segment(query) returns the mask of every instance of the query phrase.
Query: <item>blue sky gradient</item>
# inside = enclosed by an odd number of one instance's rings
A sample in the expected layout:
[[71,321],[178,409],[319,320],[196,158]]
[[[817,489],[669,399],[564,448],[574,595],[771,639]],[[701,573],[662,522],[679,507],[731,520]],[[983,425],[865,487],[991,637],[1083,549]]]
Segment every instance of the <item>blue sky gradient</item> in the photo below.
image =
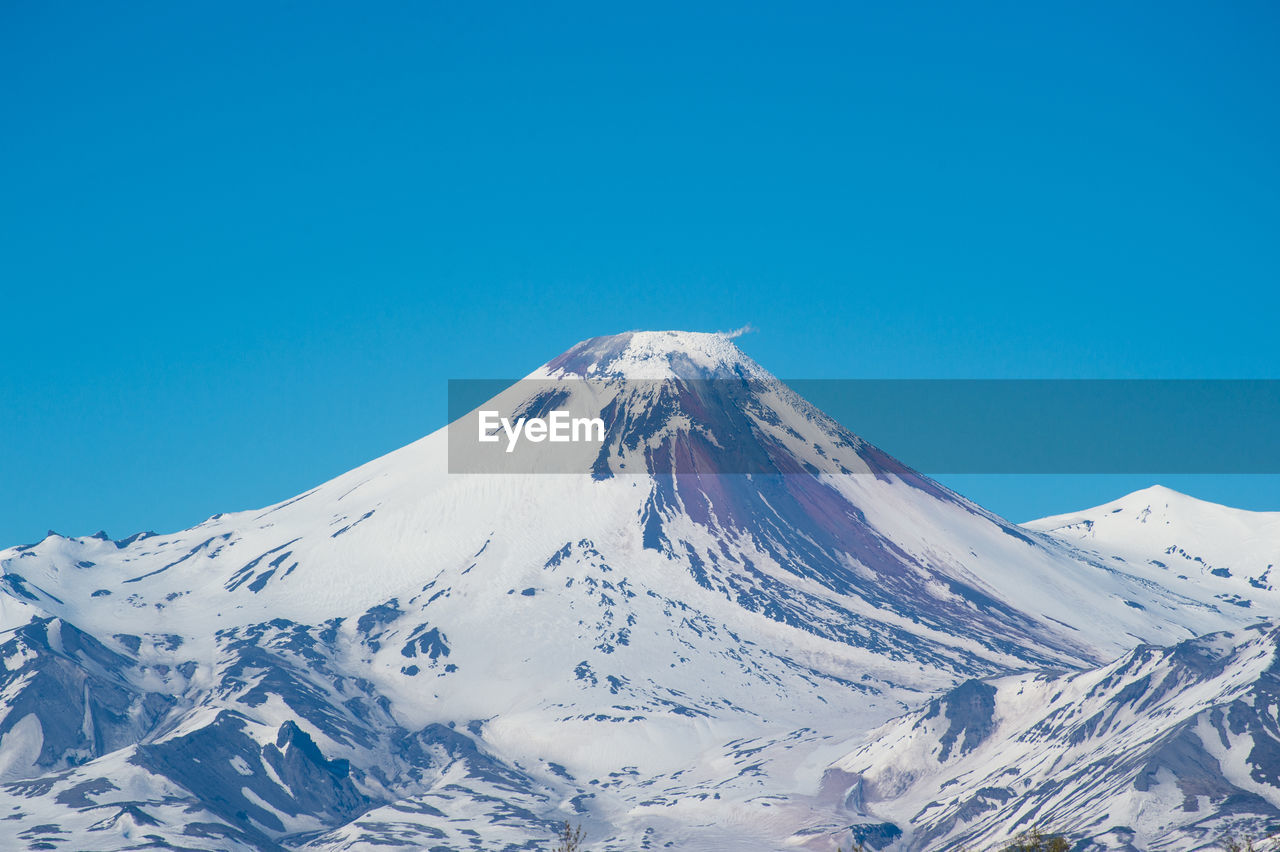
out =
[[[1278,378],[1280,301],[1280,8],[1271,3],[880,4],[643,4],[46,4],[16,1],[0,9],[0,305],[0,546],[39,539],[49,526],[65,534],[180,529],[213,514],[277,501],[444,425],[447,379],[520,375],[583,338],[635,328],[760,329],[739,344],[778,376],[812,378]],[[1154,481],[1247,508],[1280,508],[1277,477],[956,477],[946,482],[1016,521],[1097,503]]]

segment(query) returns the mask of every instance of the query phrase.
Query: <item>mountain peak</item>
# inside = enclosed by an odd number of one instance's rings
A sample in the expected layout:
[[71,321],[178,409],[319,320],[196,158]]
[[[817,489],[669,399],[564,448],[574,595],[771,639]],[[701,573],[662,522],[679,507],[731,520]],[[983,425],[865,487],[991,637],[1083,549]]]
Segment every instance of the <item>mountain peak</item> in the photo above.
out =
[[1145,488],[1134,491],[1118,499],[1116,503],[1123,503],[1147,501],[1154,500],[1207,502],[1160,484],[1154,484]]
[[584,340],[545,365],[543,369],[548,376],[616,377],[641,380],[740,378],[767,379],[769,374],[739,349],[729,334],[718,332],[667,331],[632,331]]
[[1218,518],[1255,519],[1249,523],[1260,522],[1277,523],[1280,513],[1245,510],[1227,506],[1193,496],[1159,484],[1155,484],[1145,488],[1136,490],[1109,502],[1075,512],[1047,517],[1032,521],[1024,525],[1033,529],[1048,530],[1081,523],[1087,520],[1095,522],[1103,518],[1117,520],[1128,519],[1146,523],[1153,514],[1163,517],[1171,513],[1178,515],[1197,518],[1196,525],[1202,525],[1206,518]]

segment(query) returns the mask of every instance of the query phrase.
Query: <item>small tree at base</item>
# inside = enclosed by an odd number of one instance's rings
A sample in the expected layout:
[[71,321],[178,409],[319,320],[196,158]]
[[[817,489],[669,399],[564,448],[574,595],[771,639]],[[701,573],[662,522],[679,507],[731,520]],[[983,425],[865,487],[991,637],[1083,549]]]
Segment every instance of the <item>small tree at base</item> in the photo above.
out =
[[581,852],[582,848],[583,829],[580,825],[574,828],[566,820],[562,831],[558,838],[558,844],[554,847],[553,852]]

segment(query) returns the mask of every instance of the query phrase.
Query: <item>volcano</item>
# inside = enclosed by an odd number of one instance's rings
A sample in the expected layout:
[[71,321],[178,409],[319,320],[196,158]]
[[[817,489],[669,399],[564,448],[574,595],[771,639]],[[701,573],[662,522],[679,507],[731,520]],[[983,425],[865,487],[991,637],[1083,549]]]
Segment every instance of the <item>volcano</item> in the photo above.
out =
[[[1237,630],[1271,611],[1266,595],[1254,607],[1224,600],[1217,585],[1170,578],[1147,558],[1090,550],[1054,524],[1020,528],[879,451],[815,409],[719,334],[633,332],[580,342],[484,406],[529,415],[560,407],[603,420],[603,442],[570,448],[544,470],[459,472],[456,427],[449,427],[269,508],[217,515],[186,531],[62,538],[0,551],[3,670],[0,674],[0,833],[8,848],[128,849],[145,842],[187,849],[361,849],[384,844],[436,850],[540,848],[565,820],[583,825],[591,849],[771,849],[803,843],[820,850],[848,840],[850,821],[867,821],[831,770],[870,731],[966,683],[1032,671],[1088,672],[1142,646],[1168,646],[1206,633]],[[875,842],[908,842],[894,826]],[[1252,603],[1247,584],[1232,592]]]

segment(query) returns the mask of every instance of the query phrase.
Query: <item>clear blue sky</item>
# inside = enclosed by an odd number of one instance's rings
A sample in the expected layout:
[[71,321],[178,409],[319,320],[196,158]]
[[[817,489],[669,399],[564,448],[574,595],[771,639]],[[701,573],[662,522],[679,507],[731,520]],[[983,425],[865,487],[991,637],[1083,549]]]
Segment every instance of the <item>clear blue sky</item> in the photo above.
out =
[[[67,534],[172,529],[286,497],[444,425],[447,378],[520,375],[585,337],[635,328],[727,329],[751,322],[760,330],[739,343],[780,377],[977,377],[1274,378],[1280,376],[1280,8],[1273,3],[712,4],[210,3],[6,3],[0,15],[0,546],[37,539],[50,527]],[[1055,478],[964,477],[948,483],[1016,520],[1101,502],[1161,477]],[[1276,476],[1163,478],[1171,487],[1253,508],[1280,508]]]

